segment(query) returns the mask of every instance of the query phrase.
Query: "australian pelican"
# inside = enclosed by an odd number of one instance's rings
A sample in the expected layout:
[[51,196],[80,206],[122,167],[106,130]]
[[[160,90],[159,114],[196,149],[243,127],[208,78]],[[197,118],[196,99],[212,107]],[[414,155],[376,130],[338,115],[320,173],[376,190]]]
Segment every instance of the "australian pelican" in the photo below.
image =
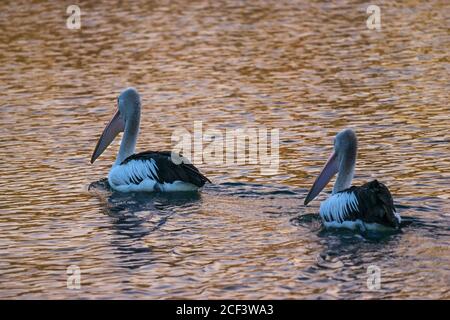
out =
[[111,143],[120,132],[124,132],[117,157],[108,175],[108,182],[113,189],[123,192],[142,191],[160,191],[164,192],[177,191],[196,191],[206,183],[211,181],[202,174],[185,158],[179,154],[168,151],[150,151],[134,154],[140,123],[141,105],[139,93],[133,88],[127,88],[118,96],[118,109],[113,118],[105,128],[92,154],[91,163],[95,161]]
[[333,188],[332,195],[327,199],[321,203],[319,213],[323,222],[326,227],[341,227],[353,229],[370,230],[399,229],[401,220],[400,215],[396,212],[391,194],[386,186],[376,180],[367,183],[361,186],[351,186],[354,173],[357,151],[357,140],[355,132],[350,129],[345,129],[336,135],[334,142],[334,150],[321,172],[315,181],[304,202],[305,206],[315,198],[333,177],[337,173],[338,175]]

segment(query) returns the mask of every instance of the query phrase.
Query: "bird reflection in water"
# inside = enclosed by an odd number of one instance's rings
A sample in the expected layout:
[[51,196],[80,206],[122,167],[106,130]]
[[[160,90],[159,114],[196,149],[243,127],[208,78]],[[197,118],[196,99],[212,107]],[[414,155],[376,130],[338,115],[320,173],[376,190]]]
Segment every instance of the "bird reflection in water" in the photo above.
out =
[[148,193],[144,192],[128,193],[117,192],[111,189],[106,178],[90,184],[89,191],[97,196],[101,203],[101,211],[110,217],[112,222],[111,226],[114,231],[115,236],[111,240],[112,247],[118,249],[113,253],[118,255],[120,266],[131,269],[135,269],[153,263],[152,246],[145,242],[145,238],[150,234],[157,231],[168,222],[173,215],[177,212],[177,208],[194,204],[201,199],[200,193],[194,192],[162,193]]

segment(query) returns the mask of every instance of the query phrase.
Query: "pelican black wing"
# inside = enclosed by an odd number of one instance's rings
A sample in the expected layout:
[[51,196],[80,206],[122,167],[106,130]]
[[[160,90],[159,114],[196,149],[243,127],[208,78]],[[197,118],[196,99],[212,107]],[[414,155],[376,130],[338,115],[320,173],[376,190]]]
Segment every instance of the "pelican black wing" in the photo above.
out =
[[362,220],[368,223],[377,223],[390,226],[394,228],[400,228],[400,222],[394,206],[392,195],[389,190],[384,184],[377,181],[376,179],[359,187],[354,187],[350,188],[355,194],[358,200],[359,206],[359,212],[358,214]]
[[[182,181],[201,187],[207,182],[211,183],[211,181],[206,177],[193,165],[185,158],[178,154],[173,154],[169,151],[147,151],[132,155],[124,160],[121,164],[122,165],[126,164],[131,161],[151,161],[153,160],[156,165],[156,174],[150,170],[148,174],[151,174],[150,178],[155,180],[159,183],[172,183],[175,181]],[[140,181],[134,181],[134,183],[140,183]]]

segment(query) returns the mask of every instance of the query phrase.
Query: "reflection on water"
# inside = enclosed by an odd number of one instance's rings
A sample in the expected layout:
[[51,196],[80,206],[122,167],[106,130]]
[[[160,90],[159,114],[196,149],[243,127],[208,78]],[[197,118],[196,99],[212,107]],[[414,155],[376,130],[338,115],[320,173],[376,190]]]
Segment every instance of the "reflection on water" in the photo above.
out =
[[[65,5],[48,1],[0,2],[0,89],[2,93],[0,124],[1,173],[0,198],[0,298],[9,298],[357,298],[449,298],[449,240],[450,134],[448,98],[450,5],[445,1],[394,3],[380,0],[382,32],[366,29],[366,4],[353,1],[314,3],[307,1],[132,2],[82,3],[81,30],[67,30]],[[115,98],[123,87],[134,85],[142,95],[143,108],[138,150],[170,150],[172,133],[177,127],[193,131],[193,121],[202,120],[205,128],[220,129],[262,126],[280,129],[280,173],[263,177],[259,165],[236,166],[201,164],[197,166],[216,183],[205,187],[201,195],[117,194],[104,189],[101,184],[88,191],[88,185],[106,176],[117,149],[117,142],[92,166],[88,161],[101,130],[115,108]],[[376,178],[388,184],[406,224],[401,232],[380,237],[322,230],[317,215],[319,200],[305,208],[302,203],[307,190],[331,150],[332,137],[345,126],[357,130],[360,143],[355,184]],[[78,265],[83,273],[80,291],[66,289],[67,266]],[[373,292],[366,287],[367,267],[376,264],[382,272],[381,289]]]

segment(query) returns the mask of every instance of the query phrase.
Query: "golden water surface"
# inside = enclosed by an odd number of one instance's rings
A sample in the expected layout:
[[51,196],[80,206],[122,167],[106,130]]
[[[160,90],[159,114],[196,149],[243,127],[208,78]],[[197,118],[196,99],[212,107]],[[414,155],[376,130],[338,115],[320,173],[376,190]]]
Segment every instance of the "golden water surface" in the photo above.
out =
[[[381,10],[381,31],[367,29],[367,2],[359,1],[141,1],[80,1],[81,29],[71,30],[66,27],[68,1],[1,1],[0,6],[0,298],[292,298],[450,298],[450,234],[449,230],[450,150],[449,92],[450,8],[449,1],[376,1]],[[212,181],[199,195],[119,194],[97,189],[88,191],[88,185],[106,176],[118,149],[117,141],[92,165],[88,162],[104,124],[113,116],[119,91],[128,86],[136,86],[142,97],[142,118],[137,150],[171,150],[171,134],[181,127],[193,133],[194,121],[203,121],[203,128],[222,130],[263,126],[280,132],[280,166],[277,175],[261,175],[261,164],[197,164]],[[316,212],[332,186],[307,208],[302,205],[304,197],[332,148],[333,135],[347,126],[357,130],[359,145],[355,185],[376,178],[390,186],[399,212],[406,223],[401,233],[373,238],[352,233],[322,230]],[[81,269],[81,289],[73,290],[67,288],[67,268],[73,264]],[[367,267],[377,265],[381,271],[381,289],[371,291],[367,285]]]

